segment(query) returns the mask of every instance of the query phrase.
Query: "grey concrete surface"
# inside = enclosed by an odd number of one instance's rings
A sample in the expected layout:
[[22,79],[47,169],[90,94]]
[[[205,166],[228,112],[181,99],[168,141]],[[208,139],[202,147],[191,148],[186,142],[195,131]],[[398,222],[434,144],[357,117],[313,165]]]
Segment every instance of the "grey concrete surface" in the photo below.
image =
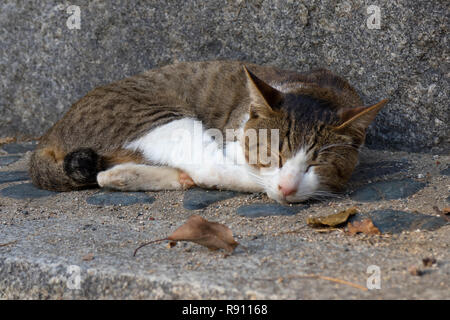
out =
[[[0,101],[0,136],[39,136],[64,114],[70,105],[96,86],[139,73],[151,68],[178,61],[214,59],[237,59],[302,71],[317,67],[326,67],[347,78],[357,89],[366,104],[374,103],[384,98],[390,98],[390,104],[382,111],[369,131],[367,143],[370,147],[420,151],[432,150],[436,153],[449,152],[449,132],[448,23],[449,1],[424,1],[405,0],[372,2],[364,1],[264,1],[260,0],[214,1],[93,1],[81,0],[73,2],[5,0],[0,5]],[[369,29],[367,7],[372,3],[380,6],[381,29]],[[66,23],[71,15],[66,11],[70,4],[80,6],[80,29],[69,29]]]
[[[142,249],[135,258],[131,256],[136,242],[144,240],[143,235],[126,225],[105,225],[100,218],[88,219],[52,219],[26,222],[14,227],[1,227],[2,239],[22,239],[8,249],[2,248],[0,256],[0,294],[7,298],[26,298],[151,299],[271,299],[400,298],[449,299],[449,277],[448,260],[442,261],[440,257],[438,267],[428,269],[429,274],[419,277],[410,276],[404,269],[409,264],[414,265],[419,259],[409,254],[400,254],[388,247],[376,247],[363,241],[348,244],[340,237],[331,241],[323,239],[313,241],[298,234],[273,236],[263,235],[255,239],[246,236],[237,239],[248,249],[237,248],[233,255],[225,258],[219,253],[211,253],[205,248],[190,244],[180,244],[169,250],[163,243]],[[382,273],[380,290],[363,291],[349,286],[316,279],[288,278],[295,275],[318,274],[340,278],[365,286],[370,274],[366,270],[371,264],[380,266]],[[169,229],[166,221],[152,225],[160,231],[148,233],[147,237],[160,236]],[[82,261],[87,253],[94,253],[92,261]]]
[[[450,176],[444,174],[450,165],[450,156],[382,151],[363,149],[360,170],[356,170],[347,192],[319,202],[311,202],[301,210],[296,205],[290,214],[280,215],[280,208],[263,194],[237,194],[210,201],[207,207],[188,209],[184,206],[185,191],[128,193],[101,192],[92,190],[63,193],[52,193],[37,198],[26,180],[0,182],[0,299],[371,299],[450,299],[450,224],[435,211],[450,206],[449,197]],[[133,258],[133,251],[142,242],[166,237],[194,214],[228,225],[240,246],[228,257],[223,251],[212,251],[191,242],[179,242],[174,248],[168,248],[166,241],[142,248]],[[358,208],[357,221],[370,216],[383,235],[349,235],[343,227],[333,230],[313,229],[306,224],[306,217],[332,214],[354,206]],[[350,196],[354,191],[382,181],[386,192],[395,192],[388,184],[412,180],[422,182],[421,188],[401,199],[386,198],[368,202],[355,201]],[[25,170],[30,155],[29,151],[14,163],[0,167],[0,173]],[[364,290],[373,273],[367,271],[370,266],[379,267],[380,289]],[[258,206],[257,215],[241,216],[240,211],[251,206]],[[103,193],[103,201],[90,204],[89,198]],[[421,260],[432,257],[437,263],[426,267]],[[420,276],[411,274],[409,270],[414,267],[422,271]],[[325,277],[349,282],[359,287],[333,281]],[[196,197],[201,198],[207,192],[196,189]],[[386,158],[390,166],[398,168],[387,170]],[[129,201],[137,198],[155,201]],[[0,156],[8,154],[0,147]]]

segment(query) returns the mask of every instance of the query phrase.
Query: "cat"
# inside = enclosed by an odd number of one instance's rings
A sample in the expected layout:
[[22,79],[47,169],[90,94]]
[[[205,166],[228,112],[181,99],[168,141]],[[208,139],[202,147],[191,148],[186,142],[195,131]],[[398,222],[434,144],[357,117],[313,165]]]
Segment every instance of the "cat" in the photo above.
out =
[[[237,61],[205,61],[201,62],[184,62],[166,66],[96,88],[77,101],[59,121],[43,135],[30,160],[29,172],[34,184],[43,189],[65,191],[96,187],[127,191],[182,190],[193,186],[249,192],[263,192],[279,203],[299,202],[328,195],[343,190],[358,161],[358,151],[365,139],[366,129],[387,101],[386,99],[372,106],[363,106],[360,97],[347,81],[324,68],[302,73]],[[192,150],[202,152],[201,161],[192,161]],[[191,139],[199,129],[202,139]],[[221,134],[227,138],[223,141],[215,137]],[[256,133],[254,140],[248,133]],[[183,133],[174,138],[175,132]],[[267,157],[275,161],[267,163]],[[228,132],[234,132],[230,138]]]

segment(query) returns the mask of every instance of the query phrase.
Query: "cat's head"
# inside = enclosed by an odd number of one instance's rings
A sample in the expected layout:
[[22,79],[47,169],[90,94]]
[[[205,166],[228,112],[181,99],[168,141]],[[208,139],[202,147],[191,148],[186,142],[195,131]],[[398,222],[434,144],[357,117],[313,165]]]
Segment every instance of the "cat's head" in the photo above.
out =
[[358,161],[358,151],[365,138],[366,129],[381,108],[386,104],[387,99],[368,107],[360,107],[336,108],[330,100],[323,100],[290,91],[282,92],[272,87],[246,69],[251,100],[249,108],[249,118],[244,127],[243,143],[246,160],[258,173],[255,177],[264,188],[269,197],[279,202],[298,202],[311,198],[318,198],[342,190],[350,177]]

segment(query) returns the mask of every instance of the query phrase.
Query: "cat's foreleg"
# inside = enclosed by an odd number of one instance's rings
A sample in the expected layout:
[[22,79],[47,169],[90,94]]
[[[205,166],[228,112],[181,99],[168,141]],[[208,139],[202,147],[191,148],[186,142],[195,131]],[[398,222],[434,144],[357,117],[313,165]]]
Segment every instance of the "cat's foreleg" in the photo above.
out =
[[260,192],[264,191],[264,187],[259,181],[258,177],[251,174],[248,167],[244,165],[206,163],[201,166],[180,166],[183,171],[194,181],[195,185],[205,188],[212,189],[218,189],[248,192]]
[[202,163],[191,166],[181,166],[179,167],[192,177],[196,184],[208,188],[213,188],[230,190],[248,192],[264,192],[264,185],[258,171],[249,166],[246,162],[244,153],[239,141],[235,141],[226,143],[225,151],[212,142],[204,146],[204,151],[202,155]]
[[142,164],[127,163],[123,164],[117,165],[107,170],[100,172],[97,176],[97,181],[100,187],[108,188],[125,191],[146,191],[169,190],[179,190],[186,189],[194,185],[193,180],[184,172],[170,167],[160,166],[151,166]]
[[146,135],[126,145],[125,148],[134,151],[138,151],[142,153],[148,162],[164,164],[172,168],[177,168],[188,174],[197,185],[205,188],[230,190],[250,192],[260,192],[265,190],[258,179],[254,179],[255,175],[246,163],[242,146],[238,140],[225,142],[225,149],[222,143],[218,143],[221,133],[216,131],[216,135],[209,130],[205,131],[199,121],[189,118],[185,118],[168,123],[153,130]]

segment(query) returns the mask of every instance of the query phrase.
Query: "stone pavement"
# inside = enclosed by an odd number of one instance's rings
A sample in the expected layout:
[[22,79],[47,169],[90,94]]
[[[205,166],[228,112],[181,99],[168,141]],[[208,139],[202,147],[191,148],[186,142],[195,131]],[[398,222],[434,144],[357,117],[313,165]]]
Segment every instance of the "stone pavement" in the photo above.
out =
[[[450,235],[449,216],[438,213],[450,205],[450,155],[419,154],[362,149],[360,164],[351,179],[348,190],[334,198],[294,205],[283,206],[275,203],[262,194],[243,194],[234,192],[194,189],[183,192],[139,192],[127,193],[106,191],[98,189],[65,193],[51,192],[37,189],[31,185],[26,171],[32,143],[14,143],[0,146],[0,298],[67,299],[73,298],[106,299],[114,298],[125,299],[145,298],[156,299],[394,299],[450,299]],[[171,249],[163,242],[143,247],[134,258],[133,251],[143,241],[166,237],[193,214],[227,225],[240,245],[230,256],[221,251],[212,251],[191,242],[181,242]],[[345,227],[327,229],[313,229],[305,223],[308,216],[323,216],[353,207],[359,208],[352,221],[370,218],[382,235],[348,234]],[[368,282],[381,285],[379,289],[366,290]]]

